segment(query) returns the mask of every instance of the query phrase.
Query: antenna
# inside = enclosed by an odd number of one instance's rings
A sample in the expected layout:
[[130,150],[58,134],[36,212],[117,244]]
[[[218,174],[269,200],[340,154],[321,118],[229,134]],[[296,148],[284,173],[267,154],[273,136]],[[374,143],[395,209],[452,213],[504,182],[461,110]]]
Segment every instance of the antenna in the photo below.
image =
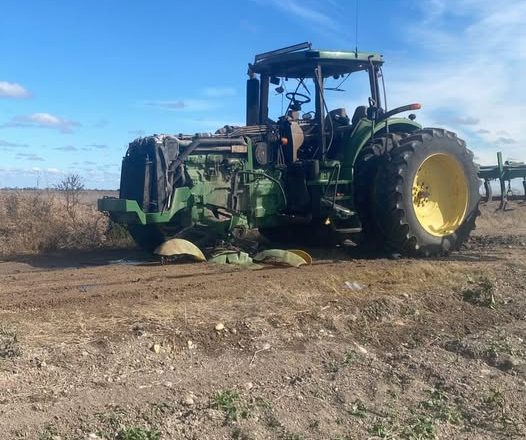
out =
[[355,56],[358,57],[358,18],[359,4],[359,0],[355,0]]

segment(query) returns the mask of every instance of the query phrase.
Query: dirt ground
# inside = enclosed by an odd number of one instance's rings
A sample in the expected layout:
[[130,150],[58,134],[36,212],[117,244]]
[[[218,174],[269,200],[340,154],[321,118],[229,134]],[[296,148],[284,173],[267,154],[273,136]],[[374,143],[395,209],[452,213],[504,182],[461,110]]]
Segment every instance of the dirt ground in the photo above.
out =
[[447,258],[429,260],[366,258],[339,248],[329,252],[312,251],[316,261],[311,267],[250,270],[204,263],[161,266],[132,249],[18,258],[0,262],[0,433],[1,439],[119,439],[124,440],[191,439],[508,439],[526,436],[526,205],[513,201],[508,212],[495,212],[496,202],[482,208],[477,230],[464,250]]

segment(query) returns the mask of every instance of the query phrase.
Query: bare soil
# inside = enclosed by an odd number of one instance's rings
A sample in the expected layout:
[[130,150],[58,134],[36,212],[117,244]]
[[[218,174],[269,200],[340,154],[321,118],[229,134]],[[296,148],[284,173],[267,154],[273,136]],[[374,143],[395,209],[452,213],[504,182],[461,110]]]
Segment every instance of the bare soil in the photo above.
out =
[[512,201],[507,212],[495,212],[498,202],[483,207],[476,233],[463,251],[440,260],[366,258],[341,248],[328,251],[313,250],[314,265],[297,269],[269,267],[253,270],[205,263],[161,265],[135,250],[105,250],[20,257],[0,262],[0,434],[1,439],[115,439],[128,440],[177,439],[471,439],[526,438],[526,205]]

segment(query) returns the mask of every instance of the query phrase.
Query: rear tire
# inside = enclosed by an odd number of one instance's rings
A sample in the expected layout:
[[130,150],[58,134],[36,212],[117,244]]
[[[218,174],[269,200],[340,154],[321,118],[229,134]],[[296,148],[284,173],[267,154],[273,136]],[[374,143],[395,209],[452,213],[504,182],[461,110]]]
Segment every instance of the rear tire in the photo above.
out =
[[359,216],[362,229],[360,236],[352,239],[362,245],[372,245],[375,247],[382,247],[382,240],[378,233],[378,228],[374,219],[373,206],[372,202],[374,198],[375,190],[375,183],[381,164],[392,149],[398,146],[400,141],[409,135],[406,133],[390,133],[377,138],[372,139],[363,147],[356,160],[354,174],[354,205]]
[[375,178],[372,203],[373,224],[388,249],[408,255],[419,256],[441,255],[460,248],[475,227],[475,220],[479,213],[478,207],[480,199],[478,169],[474,163],[472,152],[466,148],[466,144],[453,133],[442,129],[423,129],[403,138],[382,161]]

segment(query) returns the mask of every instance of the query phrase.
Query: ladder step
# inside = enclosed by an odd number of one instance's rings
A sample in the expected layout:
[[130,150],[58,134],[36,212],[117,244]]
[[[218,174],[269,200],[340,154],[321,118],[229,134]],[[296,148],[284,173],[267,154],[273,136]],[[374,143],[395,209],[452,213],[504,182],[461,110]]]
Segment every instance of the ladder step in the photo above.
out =
[[362,231],[362,228],[358,227],[354,227],[356,228],[347,228],[335,229],[336,232],[346,234],[354,233],[358,233]]

